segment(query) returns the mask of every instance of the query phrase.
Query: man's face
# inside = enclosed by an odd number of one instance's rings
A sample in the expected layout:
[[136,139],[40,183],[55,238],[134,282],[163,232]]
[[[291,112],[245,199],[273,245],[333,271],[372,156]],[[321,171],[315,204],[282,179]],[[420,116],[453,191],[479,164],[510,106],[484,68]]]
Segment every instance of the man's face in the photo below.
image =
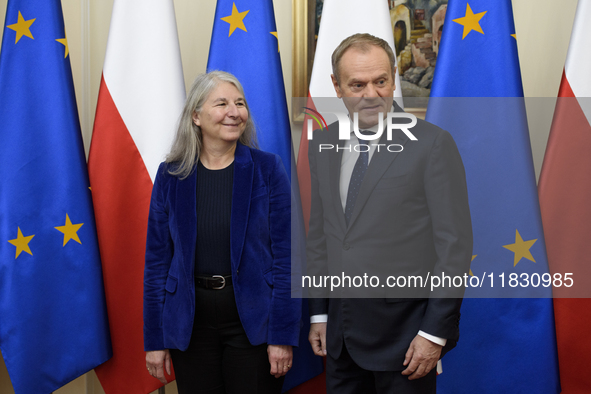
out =
[[356,48],[349,48],[342,56],[339,65],[339,83],[332,74],[331,77],[338,97],[343,99],[344,103],[347,108],[352,120],[354,111],[359,114],[359,127],[364,129],[372,127],[378,123],[378,114],[382,112],[384,118],[391,109],[393,101],[393,92],[395,88],[395,84],[388,56],[382,48],[372,45],[369,51],[363,52]]

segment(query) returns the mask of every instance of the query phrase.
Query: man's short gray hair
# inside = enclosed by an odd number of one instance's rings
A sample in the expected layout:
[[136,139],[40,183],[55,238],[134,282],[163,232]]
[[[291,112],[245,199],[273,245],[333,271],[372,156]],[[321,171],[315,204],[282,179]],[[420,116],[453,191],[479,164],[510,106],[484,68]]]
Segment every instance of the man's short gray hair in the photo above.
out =
[[337,47],[332,54],[332,68],[333,74],[338,82],[340,83],[339,78],[339,66],[341,58],[348,49],[353,48],[357,49],[363,52],[368,52],[371,48],[371,46],[376,46],[382,48],[388,56],[390,62],[393,78],[394,76],[396,65],[394,52],[388,43],[384,40],[367,33],[358,33],[344,39]]

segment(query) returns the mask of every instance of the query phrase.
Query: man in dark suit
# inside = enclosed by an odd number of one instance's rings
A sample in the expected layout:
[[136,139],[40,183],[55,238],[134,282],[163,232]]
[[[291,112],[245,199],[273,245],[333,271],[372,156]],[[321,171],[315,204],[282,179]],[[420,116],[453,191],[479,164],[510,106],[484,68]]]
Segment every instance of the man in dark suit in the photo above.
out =
[[[462,277],[468,272],[472,251],[472,235],[464,168],[456,146],[448,132],[419,119],[417,125],[410,129],[416,140],[399,130],[392,131],[391,140],[384,131],[379,140],[359,141],[352,125],[350,140],[340,140],[338,123],[315,132],[309,145],[312,203],[307,245],[308,275],[348,277],[376,276],[380,282],[358,288],[353,285],[311,294],[310,304],[311,326],[309,338],[316,355],[327,356],[327,393],[436,393],[436,361],[457,344],[462,288],[438,288],[431,292],[429,287],[397,284],[392,278],[413,276]],[[343,100],[352,121],[356,112],[361,133],[378,132],[379,119],[389,113],[402,111],[393,101],[395,64],[393,51],[385,41],[368,34],[357,34],[344,40],[332,54],[333,82],[338,97]]]

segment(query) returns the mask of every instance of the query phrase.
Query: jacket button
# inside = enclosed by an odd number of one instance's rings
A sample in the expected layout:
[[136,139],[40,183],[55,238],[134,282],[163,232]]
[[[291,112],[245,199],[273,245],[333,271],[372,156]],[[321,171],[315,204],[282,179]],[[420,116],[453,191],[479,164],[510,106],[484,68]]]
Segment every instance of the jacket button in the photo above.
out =
[[344,251],[345,250],[349,250],[350,248],[350,247],[349,243],[345,242],[343,246]]

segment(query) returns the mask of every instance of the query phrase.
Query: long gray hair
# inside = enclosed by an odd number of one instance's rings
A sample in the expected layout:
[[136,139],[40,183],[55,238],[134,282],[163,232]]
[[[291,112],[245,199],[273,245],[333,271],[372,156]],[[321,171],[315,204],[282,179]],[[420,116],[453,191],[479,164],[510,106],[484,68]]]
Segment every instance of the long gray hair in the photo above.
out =
[[[221,83],[227,82],[235,86],[244,98],[244,92],[243,87],[235,76],[223,71],[213,71],[196,76],[187,97],[170,153],[166,156],[166,162],[177,164],[169,169],[170,174],[184,179],[192,172],[199,158],[203,145],[201,128],[193,122],[193,113],[199,113],[211,92]],[[245,105],[248,112],[248,116],[245,129],[239,140],[242,144],[254,148],[258,148],[255,126],[245,97]]]

